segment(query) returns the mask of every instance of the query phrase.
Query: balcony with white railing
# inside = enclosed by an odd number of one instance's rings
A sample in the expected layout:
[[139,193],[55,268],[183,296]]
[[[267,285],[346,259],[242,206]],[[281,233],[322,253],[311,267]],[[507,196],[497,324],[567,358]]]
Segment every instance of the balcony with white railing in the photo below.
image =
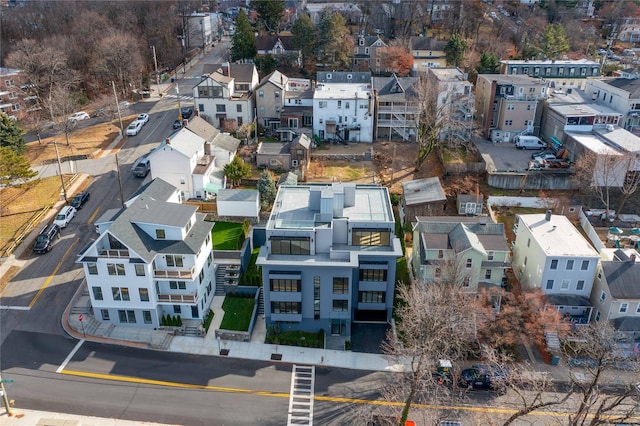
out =
[[154,278],[163,279],[178,279],[193,280],[195,276],[195,266],[193,266],[189,269],[154,269]]
[[129,255],[129,250],[125,249],[99,249],[98,252],[98,257],[115,258],[129,258],[130,254]]
[[416,114],[420,112],[420,107],[413,105],[407,105],[397,104],[399,105],[387,106],[377,106],[377,113],[388,113],[409,114]]
[[195,292],[190,294],[166,293],[157,295],[157,302],[160,303],[178,304],[183,303],[188,303],[193,304],[197,302],[197,296]]

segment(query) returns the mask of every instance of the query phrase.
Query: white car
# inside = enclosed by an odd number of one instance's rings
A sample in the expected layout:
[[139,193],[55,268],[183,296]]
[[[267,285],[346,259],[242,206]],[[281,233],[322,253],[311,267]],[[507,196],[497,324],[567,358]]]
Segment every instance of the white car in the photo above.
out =
[[73,121],[75,122],[89,119],[90,117],[88,113],[83,111],[79,112],[77,112],[68,118],[69,121]]
[[149,115],[145,113],[141,113],[137,118],[137,121],[141,122],[144,126],[149,120]]
[[143,125],[141,121],[135,120],[127,127],[126,131],[126,135],[129,136],[136,136],[141,130]]
[[61,228],[65,228],[74,217],[76,213],[76,209],[71,206],[64,206],[59,212],[56,216],[53,223]]

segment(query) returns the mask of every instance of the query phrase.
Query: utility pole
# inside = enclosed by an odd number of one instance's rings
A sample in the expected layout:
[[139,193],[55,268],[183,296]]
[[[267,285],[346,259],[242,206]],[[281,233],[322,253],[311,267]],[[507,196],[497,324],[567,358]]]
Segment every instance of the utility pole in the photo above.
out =
[[[123,208],[125,207],[124,200],[122,183],[120,171],[119,167],[118,154],[116,151],[115,157],[116,165],[116,169],[118,181],[121,204],[122,209]],[[83,327],[83,334],[84,332],[84,326],[82,323]]]
[[2,380],[0,377],[0,391],[2,394],[3,401],[5,406],[5,408],[9,417],[13,416],[13,413],[11,407],[11,402],[8,398],[6,390],[4,386],[4,383],[13,383],[13,379]]
[[64,180],[61,167],[61,163],[57,146],[57,141],[51,141],[49,143],[54,145],[55,149],[57,163],[58,165],[58,169],[61,181],[61,198],[64,199],[65,203],[67,203],[67,200],[65,187]]
[[160,84],[159,79],[158,69],[156,53],[155,46],[151,46],[151,47],[153,54],[154,63],[155,71],[155,77],[158,90],[158,96],[161,96]]
[[179,113],[178,118],[181,122],[182,124],[182,111],[181,107],[180,98],[179,87],[177,83],[175,87],[176,91],[178,104]]
[[204,18],[203,17],[200,21],[201,30],[202,46],[202,52],[203,58],[205,55],[205,49],[206,45],[205,40],[204,20]]
[[111,81],[111,83],[114,95],[117,111],[118,116],[120,125],[121,132],[120,133],[122,137],[124,134],[124,130],[122,118],[120,109],[117,96],[116,89],[114,81]]

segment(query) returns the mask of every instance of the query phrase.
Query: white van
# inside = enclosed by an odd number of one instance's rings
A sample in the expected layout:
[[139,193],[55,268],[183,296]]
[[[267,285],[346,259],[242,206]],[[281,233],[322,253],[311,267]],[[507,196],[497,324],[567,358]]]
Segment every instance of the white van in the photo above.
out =
[[65,228],[71,220],[72,220],[76,213],[76,209],[71,206],[64,206],[56,216],[53,223],[61,228]]
[[546,143],[545,143],[537,137],[533,136],[529,136],[519,135],[521,136],[516,136],[515,140],[515,144],[517,148],[523,149],[527,149],[536,150],[546,148]]

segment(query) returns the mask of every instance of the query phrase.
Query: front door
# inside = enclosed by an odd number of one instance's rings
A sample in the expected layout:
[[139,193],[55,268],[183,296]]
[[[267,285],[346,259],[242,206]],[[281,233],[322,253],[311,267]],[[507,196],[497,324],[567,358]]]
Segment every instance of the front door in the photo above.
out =
[[331,322],[331,335],[336,335],[345,336],[346,334],[346,326],[347,320],[343,319],[332,319]]

